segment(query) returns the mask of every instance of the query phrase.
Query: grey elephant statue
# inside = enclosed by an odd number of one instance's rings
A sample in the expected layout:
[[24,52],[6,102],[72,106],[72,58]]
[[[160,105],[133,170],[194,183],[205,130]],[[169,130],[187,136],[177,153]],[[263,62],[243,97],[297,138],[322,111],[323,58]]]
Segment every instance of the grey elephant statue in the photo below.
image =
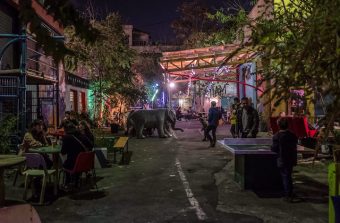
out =
[[175,127],[176,119],[175,112],[170,109],[155,109],[151,110],[137,110],[130,113],[127,119],[127,132],[129,132],[131,126],[134,128],[136,132],[137,138],[146,138],[143,134],[144,128],[151,129],[156,128],[158,133],[159,137],[162,138],[168,137],[172,135],[172,130],[178,130],[183,131],[183,129]]

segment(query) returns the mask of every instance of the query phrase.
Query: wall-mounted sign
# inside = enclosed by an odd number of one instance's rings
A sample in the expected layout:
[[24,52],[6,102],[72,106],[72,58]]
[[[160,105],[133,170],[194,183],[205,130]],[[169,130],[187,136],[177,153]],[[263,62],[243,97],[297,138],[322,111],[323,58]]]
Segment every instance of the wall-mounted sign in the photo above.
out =
[[245,97],[251,98],[253,102],[255,107],[256,105],[256,64],[252,62],[253,63],[248,63],[242,64],[239,68],[239,81],[244,83],[248,85],[245,85],[240,83],[239,86],[239,94],[240,98]]

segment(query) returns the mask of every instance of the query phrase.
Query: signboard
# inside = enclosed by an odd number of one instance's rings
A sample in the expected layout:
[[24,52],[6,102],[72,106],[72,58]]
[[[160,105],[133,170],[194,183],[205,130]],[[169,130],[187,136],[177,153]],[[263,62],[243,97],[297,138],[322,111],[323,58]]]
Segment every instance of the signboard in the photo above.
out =
[[[240,98],[244,97],[251,98],[253,104],[256,109],[256,88],[253,88],[256,87],[256,64],[252,62],[251,63],[247,63],[243,64],[239,67],[239,81],[244,83],[248,85],[239,84],[239,88]],[[255,86],[254,87],[250,87],[253,86]]]

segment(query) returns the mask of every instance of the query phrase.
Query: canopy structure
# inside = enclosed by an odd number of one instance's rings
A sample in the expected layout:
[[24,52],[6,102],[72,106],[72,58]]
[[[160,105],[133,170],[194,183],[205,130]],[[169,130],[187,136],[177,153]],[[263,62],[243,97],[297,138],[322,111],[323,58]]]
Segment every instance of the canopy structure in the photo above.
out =
[[[173,99],[176,105],[181,106],[182,101],[187,101],[185,106],[202,107],[206,107],[206,101],[215,100],[220,102],[220,106],[228,107],[232,98],[236,96],[241,97],[250,97],[256,101],[256,91],[259,90],[256,85],[256,66],[254,62],[257,52],[239,44],[227,44],[229,45],[217,46],[170,52],[163,52],[162,56],[160,60],[160,64],[165,74],[165,82],[168,83],[168,103],[170,108],[172,104]],[[170,89],[174,84],[171,83],[178,83],[179,85],[175,91]]]
[[170,52],[163,52],[163,56],[161,57],[160,64],[166,74],[170,75],[169,80],[171,82],[188,82],[198,80],[220,82],[239,82],[237,76],[237,67],[241,64],[249,62],[257,53],[247,48],[239,49],[240,45],[238,44],[228,44],[230,45],[217,46]]

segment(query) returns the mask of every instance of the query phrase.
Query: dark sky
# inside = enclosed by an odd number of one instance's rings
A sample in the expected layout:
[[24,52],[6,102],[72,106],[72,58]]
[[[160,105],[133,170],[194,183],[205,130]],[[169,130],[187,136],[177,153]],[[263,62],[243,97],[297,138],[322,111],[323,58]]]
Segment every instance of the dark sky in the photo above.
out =
[[[94,6],[101,15],[105,15],[109,12],[118,11],[122,16],[124,24],[131,24],[136,28],[150,33],[153,40],[163,42],[174,39],[174,34],[170,26],[172,21],[179,17],[179,15],[176,11],[178,7],[184,0],[92,0]],[[219,8],[223,5],[225,6],[227,2],[239,2],[249,9],[249,2],[252,0],[206,0],[206,2],[214,8]],[[73,0],[78,8],[82,8],[87,4],[88,0]]]

